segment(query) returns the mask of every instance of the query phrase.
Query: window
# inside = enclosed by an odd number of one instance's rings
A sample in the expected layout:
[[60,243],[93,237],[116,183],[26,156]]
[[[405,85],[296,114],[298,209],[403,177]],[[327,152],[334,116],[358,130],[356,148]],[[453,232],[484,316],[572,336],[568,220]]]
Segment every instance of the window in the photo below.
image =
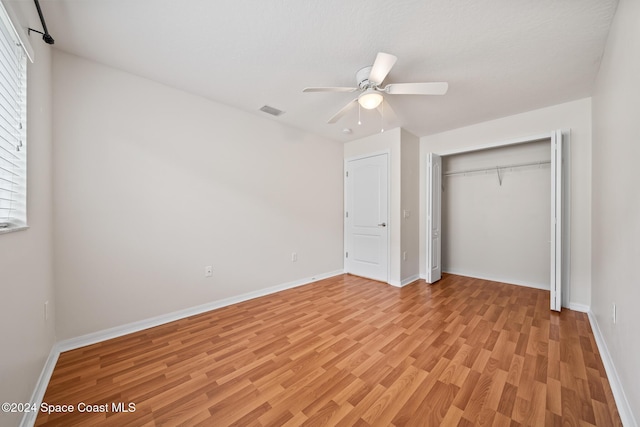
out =
[[4,8],[0,4],[0,232],[22,229],[26,227],[26,118],[26,64],[27,58],[21,42]]

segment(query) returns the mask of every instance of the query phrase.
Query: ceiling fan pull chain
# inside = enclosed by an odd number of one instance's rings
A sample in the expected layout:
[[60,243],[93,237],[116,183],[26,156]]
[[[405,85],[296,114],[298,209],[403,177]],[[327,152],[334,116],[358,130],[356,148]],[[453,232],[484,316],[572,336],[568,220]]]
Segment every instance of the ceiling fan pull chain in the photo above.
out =
[[361,125],[361,107],[359,103],[358,104],[358,125]]
[[383,124],[384,126],[384,101],[381,105],[381,121],[380,119],[381,127],[381,133],[385,132],[384,131]]

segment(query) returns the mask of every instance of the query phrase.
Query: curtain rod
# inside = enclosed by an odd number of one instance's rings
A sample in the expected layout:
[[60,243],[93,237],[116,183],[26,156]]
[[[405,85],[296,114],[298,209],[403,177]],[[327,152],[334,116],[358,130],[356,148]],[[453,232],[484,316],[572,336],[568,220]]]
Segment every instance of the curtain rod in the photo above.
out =
[[39,0],[34,0],[36,7],[43,29],[43,31],[39,31],[28,27],[29,33],[32,31],[43,35],[43,40],[48,44],[53,45],[54,41],[53,37],[49,33],[45,21],[39,2]]

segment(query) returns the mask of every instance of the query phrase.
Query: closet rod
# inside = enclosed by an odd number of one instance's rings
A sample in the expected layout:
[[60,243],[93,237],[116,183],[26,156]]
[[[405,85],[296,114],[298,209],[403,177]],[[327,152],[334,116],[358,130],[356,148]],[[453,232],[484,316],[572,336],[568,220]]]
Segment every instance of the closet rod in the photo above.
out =
[[507,169],[520,167],[535,166],[539,166],[544,165],[551,164],[551,161],[537,161],[539,162],[534,162],[514,164],[501,166],[483,168],[463,170],[458,171],[446,172],[442,175],[447,176],[456,175],[470,173],[496,171],[496,169]]

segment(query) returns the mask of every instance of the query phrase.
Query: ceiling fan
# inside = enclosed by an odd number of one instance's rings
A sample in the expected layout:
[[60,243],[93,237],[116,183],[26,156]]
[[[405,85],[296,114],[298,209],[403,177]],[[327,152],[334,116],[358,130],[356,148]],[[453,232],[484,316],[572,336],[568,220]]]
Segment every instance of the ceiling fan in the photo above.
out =
[[356,74],[357,87],[307,87],[302,92],[361,92],[358,96],[347,104],[328,120],[329,124],[335,123],[340,119],[357,103],[364,109],[375,109],[383,102],[383,94],[394,95],[444,95],[448,88],[448,83],[444,82],[410,83],[394,83],[382,86],[384,80],[397,60],[396,56],[379,51],[373,65],[362,68]]

